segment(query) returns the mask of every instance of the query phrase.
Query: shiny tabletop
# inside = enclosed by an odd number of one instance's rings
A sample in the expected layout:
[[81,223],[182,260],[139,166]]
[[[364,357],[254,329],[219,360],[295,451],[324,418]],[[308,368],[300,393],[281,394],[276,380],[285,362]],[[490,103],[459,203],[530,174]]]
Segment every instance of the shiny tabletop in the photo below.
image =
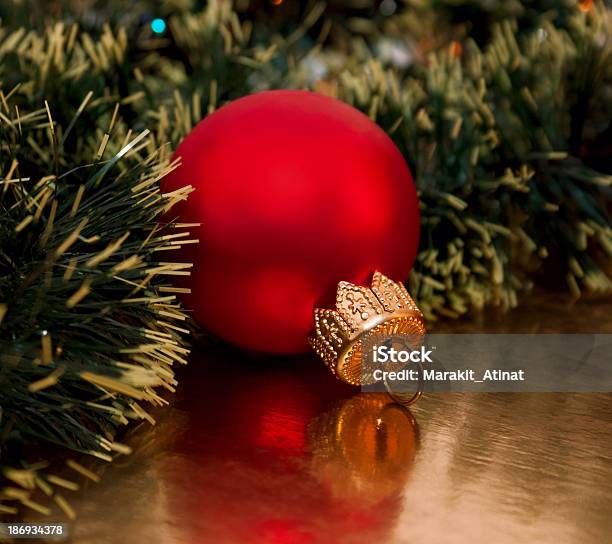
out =
[[[243,543],[295,544],[394,543],[612,543],[612,394],[501,393],[479,394],[442,393],[425,395],[410,411],[390,402],[383,394],[361,394],[334,379],[315,358],[277,359],[250,356],[221,346],[201,347],[179,375],[180,385],[170,407],[156,413],[157,425],[141,425],[126,437],[135,452],[106,467],[101,481],[70,497],[78,515],[71,541],[79,544],[134,543],[158,544]],[[492,314],[436,326],[441,331],[554,332],[612,332],[612,301],[570,303],[556,296],[536,296],[528,306],[503,315]]]

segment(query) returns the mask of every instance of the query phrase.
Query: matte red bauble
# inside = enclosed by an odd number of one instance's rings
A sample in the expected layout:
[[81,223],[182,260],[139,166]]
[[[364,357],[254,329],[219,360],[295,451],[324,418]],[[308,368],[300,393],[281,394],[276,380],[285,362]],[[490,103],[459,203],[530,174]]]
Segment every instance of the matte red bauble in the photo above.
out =
[[367,283],[376,269],[393,280],[406,281],[415,257],[419,234],[419,212],[415,187],[403,157],[387,135],[365,115],[339,100],[307,91],[269,91],[248,96],[228,104],[199,123],[175,151],[182,164],[163,181],[164,193],[191,184],[196,190],[176,208],[180,221],[201,223],[197,233],[200,244],[184,247],[182,256],[194,263],[186,304],[201,325],[237,346],[270,353],[292,354],[306,351],[313,328],[313,308],[333,304],[338,282],[342,279],[361,286]]

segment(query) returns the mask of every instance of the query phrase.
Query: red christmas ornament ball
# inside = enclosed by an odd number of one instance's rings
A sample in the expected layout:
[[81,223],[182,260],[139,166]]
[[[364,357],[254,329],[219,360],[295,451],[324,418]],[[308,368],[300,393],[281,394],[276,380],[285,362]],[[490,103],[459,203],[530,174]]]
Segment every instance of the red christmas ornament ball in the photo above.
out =
[[183,300],[201,325],[235,345],[266,353],[293,354],[308,350],[307,339],[313,328],[313,308],[333,305],[337,283],[342,280],[364,285],[376,269],[394,280],[406,281],[416,255],[419,233],[419,211],[415,187],[405,160],[385,132],[361,112],[338,100],[309,91],[266,91],[231,102],[200,122],[178,147],[175,155],[181,157],[181,165],[163,180],[162,191],[169,192],[189,184],[196,189],[172,211],[183,222],[198,222],[197,245],[183,246],[181,257],[194,263],[189,284],[192,293]]

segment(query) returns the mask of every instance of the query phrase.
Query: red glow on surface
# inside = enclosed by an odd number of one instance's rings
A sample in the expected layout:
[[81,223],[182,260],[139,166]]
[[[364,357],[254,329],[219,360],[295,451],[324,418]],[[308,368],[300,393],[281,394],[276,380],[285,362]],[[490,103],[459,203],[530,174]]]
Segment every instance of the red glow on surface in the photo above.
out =
[[289,520],[272,519],[261,522],[255,529],[256,542],[263,544],[309,544],[315,541],[312,533],[299,528],[299,521]]
[[258,432],[255,438],[258,446],[270,449],[281,450],[288,453],[300,454],[304,449],[306,441],[305,433],[306,421],[302,414],[296,411],[286,412],[280,409],[278,410],[271,410],[265,413],[260,420]]

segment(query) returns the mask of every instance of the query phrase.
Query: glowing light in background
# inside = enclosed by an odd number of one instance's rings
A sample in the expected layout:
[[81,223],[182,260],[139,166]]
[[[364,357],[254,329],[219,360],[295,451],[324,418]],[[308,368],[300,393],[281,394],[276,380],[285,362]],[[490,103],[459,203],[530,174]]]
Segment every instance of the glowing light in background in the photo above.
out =
[[156,18],[151,22],[150,26],[152,31],[156,34],[162,34],[166,31],[167,25],[164,19],[160,18]]
[[450,53],[453,59],[454,58],[458,58],[462,56],[463,52],[463,48],[462,44],[458,41],[456,40],[452,40],[450,44]]
[[278,6],[282,4],[283,2],[283,0],[271,0],[271,3],[276,6]]
[[384,1],[380,4],[379,9],[380,13],[384,16],[390,16],[394,14],[397,9],[397,5],[395,1],[393,0],[382,0]]
[[539,42],[542,42],[547,39],[548,35],[548,33],[546,29],[542,28],[538,28],[536,32],[536,35]]

